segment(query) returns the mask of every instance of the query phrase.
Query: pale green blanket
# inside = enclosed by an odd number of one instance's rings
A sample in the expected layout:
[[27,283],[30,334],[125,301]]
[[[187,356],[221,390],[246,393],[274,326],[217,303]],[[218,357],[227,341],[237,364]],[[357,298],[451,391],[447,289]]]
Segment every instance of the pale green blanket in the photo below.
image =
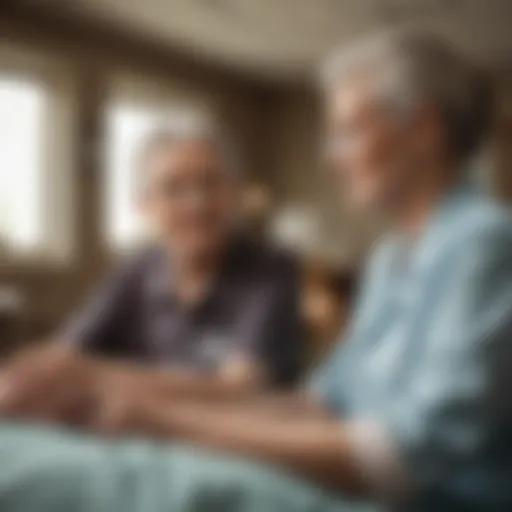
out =
[[105,441],[60,430],[3,423],[0,427],[0,512],[289,512],[323,512],[367,510],[360,506],[355,508],[334,495],[306,482],[287,475],[271,467],[186,446],[155,444],[140,441],[120,442]]

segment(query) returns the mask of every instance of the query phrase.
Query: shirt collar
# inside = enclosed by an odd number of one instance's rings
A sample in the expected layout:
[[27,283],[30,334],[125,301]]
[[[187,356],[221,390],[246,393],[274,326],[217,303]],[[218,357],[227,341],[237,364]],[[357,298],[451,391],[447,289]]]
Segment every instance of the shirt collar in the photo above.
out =
[[[151,261],[146,282],[146,291],[149,298],[159,303],[169,303],[174,300],[172,291],[173,287],[173,269],[172,262],[169,255],[163,247],[159,247],[155,249],[154,256]],[[245,258],[245,254],[244,247],[247,245],[239,238],[232,238],[227,245],[225,253],[222,259],[218,274],[212,281],[205,294],[204,302],[222,288],[224,284],[232,274],[236,273],[241,267]]]

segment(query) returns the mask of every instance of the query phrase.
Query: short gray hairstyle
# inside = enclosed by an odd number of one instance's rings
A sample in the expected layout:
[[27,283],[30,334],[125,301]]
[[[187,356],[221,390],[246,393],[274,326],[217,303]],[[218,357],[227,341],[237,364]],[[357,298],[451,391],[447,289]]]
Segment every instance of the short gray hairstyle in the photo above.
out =
[[[238,155],[229,137],[224,129],[210,117],[182,114],[184,115],[172,115],[156,126],[141,143],[139,154],[138,165],[142,174],[148,159],[154,152],[181,143],[179,142],[199,141],[209,143],[218,150],[227,171],[237,177],[242,174]],[[145,184],[145,179],[141,177],[141,182]]]
[[412,108],[426,102],[436,105],[445,121],[448,150],[459,160],[466,160],[475,153],[487,137],[493,117],[494,106],[492,86],[489,75],[449,41],[436,33],[425,29],[408,27],[386,31],[334,53],[327,61],[322,70],[322,83],[328,90],[336,87],[348,76],[363,72],[373,75],[379,83],[381,95],[403,108]]

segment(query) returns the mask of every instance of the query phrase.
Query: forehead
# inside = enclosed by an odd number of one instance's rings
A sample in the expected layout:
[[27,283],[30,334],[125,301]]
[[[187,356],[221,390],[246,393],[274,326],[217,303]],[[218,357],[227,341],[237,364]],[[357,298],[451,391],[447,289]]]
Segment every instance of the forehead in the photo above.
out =
[[219,148],[211,141],[199,139],[188,139],[184,140],[162,141],[148,149],[140,171],[140,180],[144,186],[161,183],[170,179],[182,179],[202,175],[206,172],[223,172],[225,168],[225,162]]
[[174,140],[164,141],[157,144],[149,150],[147,157],[146,165],[148,169],[175,169],[187,167],[221,166],[223,159],[220,151],[216,144],[209,140],[201,139],[189,139],[185,140]]

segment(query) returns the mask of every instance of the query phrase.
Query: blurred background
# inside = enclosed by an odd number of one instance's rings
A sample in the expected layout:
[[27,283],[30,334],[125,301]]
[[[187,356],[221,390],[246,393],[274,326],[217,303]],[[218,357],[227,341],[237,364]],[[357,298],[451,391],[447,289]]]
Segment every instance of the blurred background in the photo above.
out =
[[195,111],[218,117],[237,141],[247,173],[244,214],[255,236],[268,236],[298,253],[304,266],[304,312],[315,344],[332,339],[349,313],[351,297],[362,261],[383,226],[379,219],[354,217],[335,200],[327,174],[322,172],[322,104],[314,81],[320,61],[337,45],[385,25],[420,21],[434,26],[468,48],[491,68],[500,100],[493,139],[480,159],[489,170],[489,186],[505,200],[512,196],[512,0],[76,0],[0,1],[0,337],[3,350],[50,332],[78,304],[116,258],[135,245],[141,230],[132,207],[135,180],[132,155],[140,140],[162,112]]

